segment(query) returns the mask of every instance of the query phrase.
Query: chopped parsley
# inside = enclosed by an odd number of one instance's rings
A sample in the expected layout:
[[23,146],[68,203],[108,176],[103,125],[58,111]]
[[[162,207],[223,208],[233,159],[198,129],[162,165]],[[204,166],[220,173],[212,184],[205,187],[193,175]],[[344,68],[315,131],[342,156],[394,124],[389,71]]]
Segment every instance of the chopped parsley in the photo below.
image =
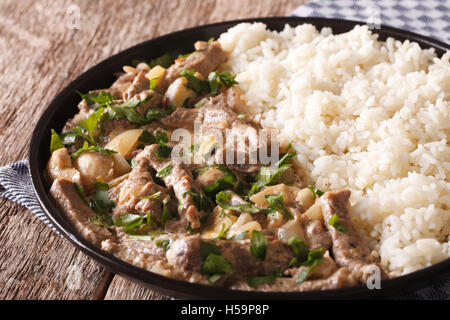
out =
[[209,93],[210,89],[208,82],[209,81],[202,80],[196,77],[195,75],[196,71],[191,69],[184,69],[179,72],[179,76],[180,75],[186,78],[188,82],[187,81],[186,87],[194,91],[199,94],[205,93]]
[[250,251],[255,258],[262,260],[264,260],[266,256],[267,246],[268,248],[269,243],[266,237],[262,232],[255,230],[252,231],[251,242]]
[[348,233],[348,230],[345,225],[339,222],[339,219],[336,213],[334,213],[334,215],[330,218],[328,222],[329,224],[330,225],[339,231],[343,233]]
[[147,215],[127,214],[122,214],[122,215],[114,220],[114,225],[119,227],[123,227],[125,232],[128,234],[135,234],[135,228],[139,227],[145,222],[143,221],[147,221]]
[[280,183],[283,173],[287,171],[290,167],[289,160],[296,155],[296,151],[286,154],[272,167],[265,166],[260,169],[256,176],[256,181],[252,185],[249,196],[258,192],[262,187],[276,184]]
[[251,203],[248,202],[236,205],[232,205],[230,202],[231,196],[231,194],[223,191],[220,191],[216,196],[216,203],[222,208],[228,210],[232,210],[249,213],[253,214],[261,211],[261,209],[256,207],[253,207]]
[[153,68],[154,66],[159,65],[165,68],[167,68],[171,66],[174,62],[174,60],[172,56],[168,53],[166,53],[162,55],[149,61],[149,66]]
[[182,196],[185,197],[186,195],[190,195],[192,196],[193,204],[201,211],[205,211],[207,212],[213,209],[211,204],[208,198],[206,198],[203,194],[194,192],[196,191],[189,190],[185,192],[184,192]]
[[60,137],[53,128],[52,130],[51,128],[51,136],[50,149],[50,153],[52,153],[55,151],[64,147],[63,143]]
[[105,183],[100,182],[96,182],[94,186],[96,190],[96,193],[89,204],[94,213],[94,215],[89,218],[90,222],[100,226],[107,227],[113,226],[114,222],[112,218],[108,213],[115,205],[114,201],[111,200],[108,195],[109,185]]
[[239,83],[238,82],[234,80],[236,76],[231,74],[231,73],[225,71],[220,73],[216,71],[215,72],[211,72],[208,77],[209,88],[209,92],[214,95],[218,93],[224,84],[227,88]]
[[313,195],[313,200],[316,200],[316,197],[321,197],[324,193],[324,192],[318,189],[313,186],[310,185],[306,187],[310,190],[311,190],[311,191]]
[[146,130],[143,130],[143,131],[139,138],[138,137],[138,141],[143,143],[146,144],[154,144],[156,143],[156,139],[155,138],[151,133]]
[[304,282],[307,278],[309,274],[315,267],[323,258],[324,253],[322,248],[320,248],[313,251],[309,252],[307,261],[302,263],[301,265],[306,267],[305,268],[301,268],[298,274],[297,280],[297,284],[300,284]]
[[155,134],[155,138],[156,142],[159,146],[157,150],[155,151],[156,155],[160,161],[163,158],[168,158],[172,152],[172,148],[167,145],[167,144],[169,140],[167,135],[165,132],[158,130]]
[[85,141],[82,148],[71,154],[72,159],[75,159],[82,155],[83,153],[92,151],[100,153],[102,155],[111,157],[113,153],[114,154],[117,153],[116,151],[102,147],[103,146],[95,145],[89,146],[88,142]]
[[157,171],[156,177],[161,178],[168,177],[166,176],[170,175],[173,167],[174,166],[170,164],[170,165],[167,166],[158,172]]
[[228,240],[226,236],[227,233],[230,228],[231,227],[226,228],[225,226],[227,225],[224,224],[223,223],[220,231],[216,238],[216,239],[221,240]]
[[175,217],[176,214],[170,211],[167,206],[166,203],[163,203],[163,211],[161,217],[161,223],[163,227],[164,227],[167,221],[168,220],[174,217]]
[[113,103],[114,99],[111,93],[103,91],[91,93],[83,94],[79,93],[81,92],[76,91],[82,98],[86,103],[89,106],[93,106],[91,105],[98,104],[92,108],[95,110],[109,105]]
[[63,144],[66,145],[70,146],[75,144],[76,143],[76,139],[79,137],[93,145],[97,144],[96,143],[94,139],[87,135],[83,134],[83,129],[79,126],[77,126],[70,130],[60,134],[60,138],[61,138]]
[[89,117],[78,122],[78,126],[80,127],[88,133],[89,137],[93,140],[94,140],[94,133],[100,125],[101,128],[103,118],[104,108],[102,107],[95,111],[90,114]]
[[157,81],[159,78],[160,77],[155,77],[157,78],[154,78],[150,80],[150,84],[149,86],[150,90],[154,90],[156,86]]
[[147,119],[147,117],[141,114],[137,111],[137,107],[143,104],[153,97],[150,95],[141,100],[136,97],[132,97],[132,98],[119,105],[112,105],[108,106],[107,111],[107,120],[116,120],[125,118],[132,123],[141,124],[145,124],[150,122],[154,119]]
[[151,195],[147,196],[140,197],[141,201],[143,199],[156,199],[160,197],[162,193],[163,192],[159,191]]
[[209,276],[208,279],[212,284],[217,281],[226,273],[231,273],[231,263],[227,260],[221,256],[220,250],[215,243],[211,242],[202,241],[200,244],[200,256],[203,263],[201,267],[201,273]]
[[159,239],[155,241],[155,244],[159,247],[160,247],[165,251],[167,251],[170,247],[173,241],[173,239],[171,238],[167,239]]
[[294,254],[294,258],[290,261],[289,266],[290,267],[294,266],[298,267],[303,263],[307,261],[309,253],[309,249],[305,242],[299,238],[297,237],[292,237],[288,240],[288,244],[291,248]]
[[265,201],[269,204],[272,209],[282,214],[284,218],[290,220],[294,218],[287,208],[284,205],[284,203],[283,194],[280,195],[270,194],[269,195],[265,195]]
[[86,198],[85,191],[82,185],[77,182],[74,182],[74,185],[78,193],[85,203],[88,203]]
[[234,188],[234,182],[236,182],[236,177],[232,171],[229,168],[222,164],[207,166],[199,168],[194,171],[194,176],[199,176],[204,174],[210,169],[217,169],[227,174],[223,177],[218,179],[212,184],[208,186],[204,187],[205,192],[210,196],[215,196],[219,192],[225,190]]
[[248,278],[246,282],[250,287],[255,288],[262,284],[270,284],[274,282],[276,278],[276,275],[270,275],[266,276],[260,276],[249,278]]
[[191,69],[182,69],[179,74],[184,77],[188,80],[186,87],[194,91],[199,94],[210,94],[215,95],[219,92],[223,85],[230,87],[238,83],[234,80],[236,76],[226,71],[222,72],[211,72],[208,76],[208,80],[201,80],[195,76],[196,71]]
[[228,273],[228,274],[232,272],[232,266],[230,262],[219,254],[214,253],[210,253],[205,259],[201,268],[201,273],[208,276],[208,282],[214,283],[221,279],[224,274]]
[[207,257],[209,254],[213,253],[218,255],[222,254],[220,252],[220,250],[217,245],[213,242],[201,241],[199,250],[201,258],[204,261]]

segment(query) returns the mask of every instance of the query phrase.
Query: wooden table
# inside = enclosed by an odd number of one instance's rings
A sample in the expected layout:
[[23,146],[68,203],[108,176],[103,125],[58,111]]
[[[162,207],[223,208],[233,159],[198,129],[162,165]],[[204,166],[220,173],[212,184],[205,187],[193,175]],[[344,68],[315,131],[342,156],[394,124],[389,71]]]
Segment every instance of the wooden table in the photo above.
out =
[[[0,155],[0,166],[26,158],[31,134],[36,122],[53,97],[77,76],[102,60],[128,47],[153,37],[189,27],[215,22],[243,18],[287,15],[295,8],[308,0],[196,0],[98,1],[78,0],[63,1],[1,0],[0,5],[0,85],[2,97],[0,105],[0,143],[3,151]],[[158,294],[111,273],[75,248],[67,241],[58,236],[26,209],[8,200],[0,198],[0,299],[166,299]],[[75,4],[79,7],[80,17],[79,29],[73,28],[77,26],[74,14],[68,8]]]

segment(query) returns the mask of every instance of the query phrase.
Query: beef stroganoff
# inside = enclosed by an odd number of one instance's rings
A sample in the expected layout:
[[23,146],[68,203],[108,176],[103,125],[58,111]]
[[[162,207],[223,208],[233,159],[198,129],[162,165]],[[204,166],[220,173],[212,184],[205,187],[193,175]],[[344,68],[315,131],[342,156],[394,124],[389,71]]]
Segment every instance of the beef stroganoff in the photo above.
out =
[[[195,51],[172,58],[169,54],[123,67],[123,72],[109,88],[80,93],[79,113],[69,120],[61,132],[52,131],[51,154],[46,171],[51,194],[79,233],[100,248],[131,264],[162,275],[188,281],[243,290],[278,291],[305,291],[334,289],[367,283],[374,274],[383,279],[411,271],[448,257],[448,163],[446,159],[448,124],[439,118],[446,115],[448,121],[449,71],[448,54],[438,60],[431,52],[408,43],[380,42],[366,28],[358,26],[348,33],[333,36],[326,28],[320,32],[310,25],[290,27],[279,33],[270,31],[261,23],[238,25],[216,39],[195,42]],[[425,110],[434,102],[434,132],[424,143],[415,139],[418,148],[408,145],[408,150],[424,163],[423,152],[444,152],[444,157],[427,166],[397,169],[389,148],[384,161],[390,172],[380,173],[380,163],[375,156],[372,170],[354,163],[364,162],[366,154],[383,150],[365,141],[367,132],[374,134],[376,142],[384,139],[376,129],[382,121],[417,117],[404,111],[398,115],[398,104],[422,104]],[[392,201],[390,208],[374,208],[380,196],[403,184],[423,183],[428,178],[430,188],[441,196],[440,200],[427,199],[434,208],[411,205],[420,216],[435,209],[438,213],[428,213],[431,235],[423,236],[422,226],[404,242],[401,251],[409,245],[434,246],[428,261],[419,255],[414,266],[402,256],[393,261],[396,227],[405,222],[404,214],[415,215]],[[411,76],[410,82],[433,81],[434,101],[417,91],[413,102],[402,96],[389,100],[389,94],[366,96],[346,86],[360,87],[365,92],[373,90],[377,81],[389,88],[388,70],[392,77]],[[409,54],[407,59],[416,61],[413,66],[395,65],[396,55]],[[359,179],[352,176],[355,167],[362,171]],[[405,143],[392,140],[385,143],[398,143],[400,151]]]

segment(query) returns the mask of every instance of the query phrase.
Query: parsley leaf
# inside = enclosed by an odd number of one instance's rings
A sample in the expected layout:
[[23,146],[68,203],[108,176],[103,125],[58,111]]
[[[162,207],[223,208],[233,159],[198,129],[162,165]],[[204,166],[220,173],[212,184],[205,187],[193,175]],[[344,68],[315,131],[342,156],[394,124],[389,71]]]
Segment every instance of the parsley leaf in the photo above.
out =
[[210,169],[217,169],[227,174],[223,177],[218,179],[212,184],[208,186],[204,187],[205,192],[210,196],[214,196],[220,191],[234,188],[234,182],[236,181],[236,177],[232,171],[229,168],[222,164],[216,164],[218,165],[205,166],[194,170],[194,176],[196,177],[204,174]]
[[288,244],[291,248],[295,256],[291,261],[288,266],[294,266],[298,267],[308,259],[309,252],[309,248],[308,247],[305,243],[304,241],[297,237],[292,237],[288,240]]
[[112,209],[115,205],[114,201],[110,199],[108,193],[109,187],[108,183],[96,182],[94,186],[96,190],[96,193],[92,200],[90,205],[93,211],[98,213],[102,212],[106,212]]
[[251,242],[250,251],[255,258],[262,260],[264,260],[266,256],[267,246],[268,248],[269,243],[266,237],[262,232],[255,230],[252,231]]
[[189,81],[185,86],[199,94],[210,94],[214,95],[219,92],[223,85],[230,87],[239,82],[234,81],[236,76],[226,71],[222,72],[211,72],[208,76],[208,80],[201,80],[195,76],[196,71],[191,69],[182,69],[179,74],[184,77]]
[[209,254],[213,253],[218,255],[222,254],[220,252],[220,250],[216,244],[212,242],[202,241],[201,240],[199,250],[202,261],[204,261],[207,257]]
[[143,215],[131,214],[122,214],[122,215],[114,220],[114,225],[119,227],[123,227],[125,232],[128,234],[135,234],[134,229],[142,225],[147,216]]
[[252,213],[252,214],[260,212],[262,210],[259,208],[253,207],[251,203],[247,202],[242,204],[234,205],[233,206],[230,202],[231,194],[223,191],[220,191],[216,196],[216,203],[222,208],[228,210],[232,210],[244,212],[248,213]]
[[163,193],[160,191],[157,192],[151,195],[147,196],[140,197],[139,199],[156,199]]
[[216,238],[216,239],[221,240],[227,240],[226,235],[228,231],[230,228],[231,227],[226,228],[225,226],[227,225],[224,224],[223,223],[220,231]]
[[199,194],[194,191],[190,190],[184,192],[182,196],[185,197],[186,195],[190,195],[192,196],[194,205],[201,211],[208,211],[212,210],[212,206],[208,198],[206,198],[203,194]]
[[116,120],[125,118],[132,123],[141,124],[145,124],[151,122],[147,118],[139,113],[136,108],[151,99],[153,95],[149,95],[140,101],[136,96],[129,99],[123,103],[119,105],[112,105],[108,107],[107,112],[107,118],[110,120]]
[[86,203],[88,203],[86,199],[85,191],[82,185],[77,182],[74,182],[75,187],[77,191],[80,196],[84,201]]
[[150,82],[149,86],[150,90],[154,90],[156,86],[157,81],[159,78],[160,77],[155,77],[157,78],[150,79]]
[[80,92],[76,91],[86,102],[88,106],[90,106],[96,103],[99,104],[93,108],[95,110],[99,108],[104,107],[112,103],[113,103],[114,99],[111,93],[102,91],[96,93],[92,93],[82,94]]
[[212,283],[217,282],[221,278],[223,274],[228,273],[228,274],[232,272],[232,267],[231,263],[220,255],[215,253],[210,253],[206,258],[201,268],[201,273],[205,275],[209,275],[208,281]]
[[103,117],[104,108],[103,107],[98,109],[98,110],[91,113],[88,118],[85,119],[78,122],[78,125],[84,130],[88,132],[89,137],[93,140],[94,138],[94,133],[101,124]]
[[212,196],[221,191],[229,189],[232,189],[234,185],[233,184],[236,180],[234,176],[228,174],[222,178],[220,178],[215,182],[212,184],[208,186],[204,187],[204,189],[207,194]]
[[208,77],[209,86],[210,90],[209,88],[210,93],[214,95],[218,93],[223,85],[230,87],[238,83],[235,79],[236,76],[226,71],[218,73],[216,70],[215,72],[211,72]]
[[114,154],[118,152],[115,151],[110,149],[107,149],[99,145],[89,146],[88,142],[84,142],[83,147],[71,154],[72,159],[78,158],[83,153],[92,151],[100,153],[102,155],[111,157],[113,153]]
[[173,239],[171,238],[167,239],[159,239],[155,241],[155,244],[159,247],[160,247],[165,251],[167,251],[170,247],[173,241]]
[[200,94],[205,93],[209,93],[210,90],[208,82],[200,79],[195,76],[196,71],[191,69],[184,69],[179,72],[179,75],[185,77],[188,81],[186,85],[187,88],[191,89],[197,93]]
[[72,129],[61,134],[60,137],[64,145],[68,145],[70,146],[75,144],[76,142],[77,137],[79,137],[93,145],[97,144],[96,143],[94,139],[87,135],[83,133],[83,129],[81,127],[77,126]]
[[156,177],[161,178],[165,177],[171,174],[171,172],[173,167],[174,166],[170,164],[170,165],[167,166],[161,170],[162,171],[157,172]]
[[262,187],[267,186],[273,185],[279,183],[282,177],[283,173],[289,169],[291,165],[288,163],[291,158],[296,155],[295,150],[294,152],[285,154],[276,164],[272,167],[265,166],[260,169],[256,176],[256,181],[252,185],[249,196],[258,192]]
[[309,274],[314,268],[323,258],[324,253],[322,248],[309,252],[307,261],[301,264],[301,265],[306,267],[305,268],[301,268],[298,274],[297,280],[297,284],[300,284],[304,282],[307,278]]
[[339,219],[336,213],[334,213],[334,215],[330,218],[328,222],[329,224],[330,225],[339,231],[343,233],[348,233],[348,230],[345,225],[339,222]]
[[151,109],[148,109],[145,117],[146,121],[144,122],[148,123],[152,122],[154,120],[161,119],[165,117],[169,114],[167,111],[159,109],[153,108],[149,108]]
[[316,197],[321,197],[324,193],[324,192],[318,189],[313,186],[310,185],[306,187],[312,192],[313,196],[313,200],[316,200]]
[[167,207],[166,203],[163,203],[163,211],[161,217],[161,222],[163,226],[164,227],[167,220],[172,218],[175,217],[175,213],[169,211]]
[[149,66],[153,68],[154,66],[159,65],[165,68],[167,68],[171,66],[174,62],[174,60],[172,56],[168,53],[166,53],[156,58],[150,60],[149,65]]
[[270,284],[274,282],[276,278],[276,276],[274,275],[269,275],[267,276],[260,276],[256,277],[248,278],[246,282],[250,287],[255,288],[262,284]]
[[51,128],[51,138],[50,149],[50,153],[52,153],[55,151],[64,147],[63,143],[60,137],[53,128],[52,130]]
[[114,223],[112,218],[107,212],[111,210],[116,204],[109,198],[108,191],[109,187],[107,183],[96,182],[95,185],[96,193],[89,205],[95,214],[93,216],[89,217],[89,221],[94,224],[105,227],[111,227]]
[[265,201],[270,204],[270,207],[274,210],[281,213],[285,219],[286,219],[290,220],[294,218],[289,211],[284,205],[284,203],[283,194],[279,195],[271,194],[267,195],[265,195]]
[[156,139],[155,138],[151,133],[146,130],[143,130],[143,131],[139,138],[138,137],[138,141],[143,143],[146,144],[154,144],[156,143]]

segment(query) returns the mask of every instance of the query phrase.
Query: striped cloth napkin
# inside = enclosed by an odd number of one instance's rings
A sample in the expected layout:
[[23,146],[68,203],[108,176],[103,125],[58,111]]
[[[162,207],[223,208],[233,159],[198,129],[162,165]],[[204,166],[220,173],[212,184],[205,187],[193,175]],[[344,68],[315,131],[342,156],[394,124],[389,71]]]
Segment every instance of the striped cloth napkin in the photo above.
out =
[[290,16],[311,17],[323,17],[362,21],[370,25],[378,25],[382,24],[406,30],[434,38],[443,42],[450,43],[450,0],[343,0],[315,0],[307,3],[299,7],[292,12]]
[[[370,24],[384,24],[413,31],[436,38],[442,41],[450,42],[450,2],[443,0],[429,0],[425,1],[413,0],[398,1],[386,0],[371,1],[367,0],[360,1],[344,0],[337,1],[329,0],[322,0],[309,2],[293,11],[291,16],[316,17],[325,17],[364,21]],[[28,160],[23,160],[0,168],[0,196],[8,199],[28,208],[38,218],[48,225],[52,230],[59,234],[41,210],[33,190],[29,173]],[[388,298],[397,299],[450,299],[450,280],[448,276],[434,281],[430,286],[418,291]]]

